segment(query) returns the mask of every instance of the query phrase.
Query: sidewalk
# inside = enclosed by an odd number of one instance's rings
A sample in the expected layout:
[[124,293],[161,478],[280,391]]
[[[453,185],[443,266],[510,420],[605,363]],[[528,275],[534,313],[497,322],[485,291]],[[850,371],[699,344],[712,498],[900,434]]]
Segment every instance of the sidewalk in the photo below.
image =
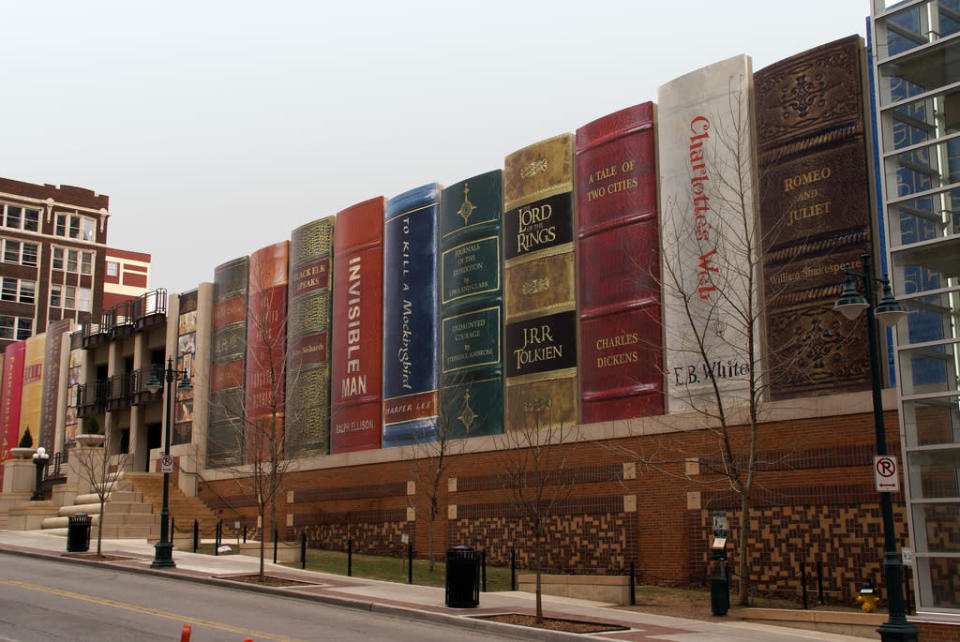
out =
[[[518,627],[475,619],[479,616],[503,613],[534,614],[535,598],[532,593],[516,592],[481,593],[479,607],[474,609],[449,609],[444,606],[445,593],[443,588],[401,584],[294,569],[266,562],[267,573],[310,583],[302,587],[269,588],[230,580],[230,576],[256,574],[259,562],[258,558],[239,555],[214,556],[174,551],[175,569],[150,569],[155,547],[143,540],[102,540],[102,552],[125,558],[113,561],[94,561],[62,556],[66,551],[65,537],[34,531],[0,531],[0,552],[32,555],[74,563],[91,563],[114,569],[161,575],[170,578],[232,586],[240,589],[270,593],[373,611],[400,615],[515,635]],[[696,642],[808,642],[814,640],[830,642],[863,642],[861,638],[717,618],[713,622],[652,615],[600,603],[544,595],[544,615],[548,617],[601,622],[625,627],[630,630],[590,635],[578,635],[521,628],[523,637],[542,640],[593,639],[637,641],[666,640]],[[95,551],[95,541],[91,541],[91,551]]]

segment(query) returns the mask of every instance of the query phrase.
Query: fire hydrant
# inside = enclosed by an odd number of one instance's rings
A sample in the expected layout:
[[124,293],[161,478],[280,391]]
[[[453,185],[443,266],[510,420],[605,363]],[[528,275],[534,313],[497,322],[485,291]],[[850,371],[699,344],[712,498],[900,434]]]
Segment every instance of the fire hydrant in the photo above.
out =
[[865,613],[873,613],[877,612],[877,605],[879,601],[879,597],[874,593],[874,589],[869,579],[868,578],[860,590],[860,594],[857,598],[857,603],[861,605],[861,610]]

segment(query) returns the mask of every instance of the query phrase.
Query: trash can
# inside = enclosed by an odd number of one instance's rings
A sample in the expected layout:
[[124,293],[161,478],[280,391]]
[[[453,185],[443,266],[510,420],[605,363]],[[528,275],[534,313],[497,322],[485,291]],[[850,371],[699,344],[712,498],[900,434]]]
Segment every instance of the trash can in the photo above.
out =
[[67,552],[85,552],[89,550],[90,531],[92,519],[89,515],[82,513],[78,513],[69,517],[67,539]]
[[711,595],[711,608],[713,616],[725,616],[729,609],[729,581],[727,577],[711,577],[710,581]]
[[470,547],[464,546],[457,546],[446,552],[446,606],[452,608],[476,608],[479,603],[479,589],[481,554]]

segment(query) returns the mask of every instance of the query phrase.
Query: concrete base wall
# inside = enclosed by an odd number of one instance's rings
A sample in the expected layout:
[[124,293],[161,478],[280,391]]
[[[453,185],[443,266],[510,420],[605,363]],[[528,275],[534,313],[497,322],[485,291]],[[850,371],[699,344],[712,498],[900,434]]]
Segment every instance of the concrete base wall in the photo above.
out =
[[[593,576],[541,575],[541,587],[543,594],[567,597],[621,605],[626,605],[630,603],[629,580],[628,576],[607,576],[599,575]],[[536,574],[523,574],[518,576],[518,587],[520,591],[535,593],[536,589]]]

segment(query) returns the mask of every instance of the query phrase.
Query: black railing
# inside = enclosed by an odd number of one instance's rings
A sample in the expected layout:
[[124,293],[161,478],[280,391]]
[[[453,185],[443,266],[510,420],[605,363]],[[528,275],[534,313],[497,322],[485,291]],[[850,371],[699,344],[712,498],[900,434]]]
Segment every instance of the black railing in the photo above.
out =
[[153,365],[130,372],[130,401],[131,405],[139,405],[162,400],[162,388],[155,392],[150,392],[147,388],[147,384],[150,380],[152,376],[159,381],[162,377],[163,365]]
[[119,303],[110,309],[91,316],[91,321],[82,325],[82,347],[87,348],[94,348],[112,339],[122,338],[163,322],[166,317],[168,298],[166,289],[162,288],[145,293],[137,298]]
[[106,409],[109,388],[107,380],[99,380],[92,384],[82,384],[78,386],[77,393],[77,416],[80,418],[85,418],[102,411]]
[[107,381],[107,388],[106,409],[110,411],[121,409],[127,407],[131,404],[131,373],[124,373],[109,377]]

